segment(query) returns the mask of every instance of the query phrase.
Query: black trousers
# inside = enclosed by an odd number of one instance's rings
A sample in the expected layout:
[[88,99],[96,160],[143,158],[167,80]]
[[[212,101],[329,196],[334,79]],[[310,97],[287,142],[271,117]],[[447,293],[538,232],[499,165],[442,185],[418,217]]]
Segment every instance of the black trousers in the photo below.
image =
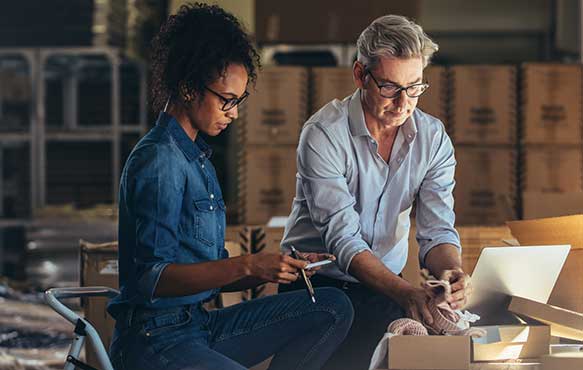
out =
[[[350,299],[353,305],[355,313],[353,324],[345,340],[331,357],[322,369],[327,370],[367,370],[373,353],[376,346],[386,331],[389,324],[396,319],[405,317],[405,312],[396,302],[384,295],[376,292],[358,283],[348,283],[316,274],[311,278],[312,284],[316,287],[328,286],[343,289]],[[306,290],[304,282],[301,278],[291,284],[279,284],[279,292],[283,292],[302,289]],[[316,292],[316,300],[318,299]]]

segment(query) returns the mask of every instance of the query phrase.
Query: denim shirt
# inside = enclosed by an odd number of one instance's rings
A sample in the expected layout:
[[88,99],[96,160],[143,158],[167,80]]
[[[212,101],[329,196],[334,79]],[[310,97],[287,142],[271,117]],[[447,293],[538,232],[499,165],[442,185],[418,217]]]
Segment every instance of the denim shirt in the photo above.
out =
[[108,311],[116,319],[130,308],[137,306],[149,308],[163,308],[196,303],[212,298],[219,290],[209,290],[188,296],[165,298],[154,298],[154,292],[162,272],[168,264],[185,264],[212,261],[229,257],[224,247],[225,219],[225,206],[214,167],[209,160],[211,149],[198,134],[194,143],[188,136],[177,121],[171,116],[163,112],[159,116],[157,123],[139,142],[130,155],[123,170],[120,182],[119,205],[119,276],[120,294],[109,303]]

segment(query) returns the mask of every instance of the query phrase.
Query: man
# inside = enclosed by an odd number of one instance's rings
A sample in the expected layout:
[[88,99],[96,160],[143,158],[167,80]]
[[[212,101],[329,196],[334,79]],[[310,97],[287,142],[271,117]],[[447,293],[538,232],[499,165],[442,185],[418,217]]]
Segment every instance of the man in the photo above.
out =
[[[210,160],[211,150],[201,135],[217,136],[238,116],[238,106],[246,99],[248,83],[255,79],[258,56],[249,39],[236,18],[219,7],[196,3],[182,6],[176,15],[169,17],[154,40],[152,48],[152,92],[155,109],[162,110],[155,127],[141,139],[128,158],[120,180],[119,239],[120,295],[110,302],[108,310],[117,322],[110,351],[115,369],[212,370],[216,369],[243,370],[273,356],[270,369],[319,369],[343,340],[351,325],[353,313],[350,301],[341,290],[330,288],[316,289],[316,303],[303,292],[265,297],[217,310],[207,311],[202,304],[220,291],[239,291],[267,282],[289,283],[297,280],[299,270],[306,268],[307,262],[277,253],[258,254],[229,258],[224,246],[225,228],[225,205],[213,165]],[[329,257],[325,254],[303,254],[311,262]]]
[[[427,297],[424,291],[401,278],[400,274],[407,260],[410,210],[416,200],[416,222],[420,263],[435,276],[452,282],[453,294],[449,303],[454,310],[463,307],[470,293],[469,278],[461,268],[459,236],[454,228],[453,196],[455,160],[453,147],[440,121],[416,108],[419,96],[429,87],[423,80],[423,70],[432,55],[438,48],[417,24],[401,16],[389,15],[377,19],[361,33],[357,43],[358,54],[352,70],[357,92],[342,101],[335,100],[326,105],[310,118],[303,128],[297,154],[297,192],[285,230],[282,249],[293,246],[304,252],[329,252],[336,256],[336,266],[321,270],[313,279],[314,286],[333,286],[345,289],[355,307],[355,318],[351,331],[341,347],[328,362],[325,369],[366,369],[374,348],[390,322],[405,315],[430,324],[433,320],[427,306]],[[282,291],[301,288],[301,284],[296,282],[288,287],[281,287]]]

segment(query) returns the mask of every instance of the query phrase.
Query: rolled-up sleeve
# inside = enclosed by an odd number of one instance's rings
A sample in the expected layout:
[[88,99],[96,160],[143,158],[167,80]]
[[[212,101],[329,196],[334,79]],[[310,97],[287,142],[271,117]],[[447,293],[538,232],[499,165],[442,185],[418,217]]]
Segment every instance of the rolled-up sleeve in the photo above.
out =
[[316,124],[310,124],[303,129],[298,149],[298,172],[312,222],[320,234],[329,253],[336,256],[339,268],[346,274],[354,256],[366,250],[370,250],[369,246],[362,238],[359,216],[354,207],[356,200],[348,189],[346,177],[346,155],[333,138],[330,134]]
[[137,277],[137,291],[147,302],[152,303],[158,300],[153,296],[162,272],[166,266],[175,260],[175,254],[178,247],[178,226],[180,213],[182,205],[182,197],[176,195],[184,192],[180,169],[173,168],[172,163],[165,163],[161,154],[157,152],[153,160],[146,164],[135,177],[132,195],[132,207],[134,211],[136,220],[136,243],[135,262]]
[[420,263],[424,267],[426,256],[431,249],[440,244],[451,244],[457,246],[461,254],[461,246],[458,234],[454,227],[455,221],[453,191],[455,184],[454,176],[456,164],[453,145],[443,129],[436,139],[429,168],[420,186],[417,201],[417,211],[416,215],[417,233],[416,237],[420,247],[419,256]]

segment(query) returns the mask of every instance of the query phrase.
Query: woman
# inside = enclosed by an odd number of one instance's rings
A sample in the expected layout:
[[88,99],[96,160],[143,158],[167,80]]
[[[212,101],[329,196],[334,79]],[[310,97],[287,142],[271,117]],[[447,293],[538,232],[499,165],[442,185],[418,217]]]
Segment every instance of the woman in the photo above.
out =
[[[119,261],[121,294],[110,303],[108,310],[117,322],[110,352],[116,369],[243,369],[273,356],[270,369],[319,369],[343,340],[352,322],[353,313],[351,303],[339,289],[327,288],[316,290],[316,303],[303,291],[271,296],[208,312],[202,306],[203,302],[213,298],[219,291],[235,291],[249,288],[265,282],[290,283],[298,279],[298,273],[308,262],[277,254],[260,254],[229,258],[224,246],[225,206],[214,168],[209,160],[211,149],[200,136],[200,132],[215,137],[237,118],[239,104],[245,100],[249,81],[254,82],[259,58],[237,19],[217,6],[195,4],[181,7],[178,14],[169,18],[153,42],[153,108],[161,111],[155,127],[137,144],[127,161],[120,182],[119,227]],[[331,257],[323,254],[304,254],[305,259],[316,261]]]

